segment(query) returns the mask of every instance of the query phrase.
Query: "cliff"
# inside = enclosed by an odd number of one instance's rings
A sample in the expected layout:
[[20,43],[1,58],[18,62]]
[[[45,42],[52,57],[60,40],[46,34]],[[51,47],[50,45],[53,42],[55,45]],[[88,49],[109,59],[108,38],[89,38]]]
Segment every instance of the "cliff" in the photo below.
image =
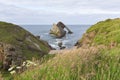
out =
[[[74,48],[66,50],[67,49],[61,50],[57,50],[59,51],[53,52],[57,55],[53,56],[52,55],[54,54],[51,54],[47,55],[46,58],[43,59],[46,60],[44,63],[39,65],[35,67],[30,68],[24,72],[15,76],[12,76],[14,77],[10,79],[17,80],[34,80],[32,79],[39,80],[80,80],[119,80],[120,68],[120,64],[119,66],[120,60],[120,51],[119,47],[120,39],[119,41],[120,33],[120,19],[107,19],[109,20],[102,21],[90,27],[83,36],[77,43],[76,46],[80,47],[78,48]],[[48,56],[53,58],[48,60]],[[37,62],[38,61],[34,62],[37,63]],[[56,54],[57,52],[58,54]]]
[[[48,52],[49,52],[51,48],[48,44],[48,43],[42,40],[40,40],[33,35],[32,34],[21,27],[17,25],[9,23],[4,22],[0,22],[0,51],[1,49],[0,54],[0,59],[1,57],[0,61],[1,67],[8,68],[9,68],[9,65],[14,64],[12,65],[18,64],[16,65],[21,65],[19,64],[23,62],[22,61],[26,59],[30,59],[35,58],[40,59],[40,57],[46,54],[48,54]],[[2,63],[4,65],[2,66]]]
[[120,43],[120,38],[119,40],[120,32],[120,18],[115,18],[117,19],[108,19],[104,21],[101,21],[94,25],[89,28],[83,36],[82,39],[78,40],[79,41],[75,44],[78,46],[90,46],[94,45],[92,46],[99,45],[104,45],[108,47],[118,47]]

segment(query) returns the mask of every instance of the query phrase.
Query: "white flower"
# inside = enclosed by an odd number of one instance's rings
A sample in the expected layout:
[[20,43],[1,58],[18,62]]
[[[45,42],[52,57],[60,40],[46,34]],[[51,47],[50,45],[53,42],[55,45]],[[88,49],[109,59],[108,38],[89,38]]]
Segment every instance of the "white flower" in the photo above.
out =
[[9,68],[8,71],[12,71],[15,67],[16,66],[13,66]]
[[37,66],[35,65],[38,65],[33,62],[29,60],[25,61],[28,63],[26,64]]
[[17,69],[21,69],[21,67],[19,66],[17,67],[15,68]]
[[33,64],[33,62],[29,60],[25,61],[30,64]]
[[23,62],[22,66],[25,66],[26,64],[26,62]]
[[27,63],[26,67],[30,67],[32,65],[28,64]]
[[34,66],[36,66],[38,65],[34,63]]
[[9,73],[12,74],[12,75],[16,73],[16,71],[14,70]]

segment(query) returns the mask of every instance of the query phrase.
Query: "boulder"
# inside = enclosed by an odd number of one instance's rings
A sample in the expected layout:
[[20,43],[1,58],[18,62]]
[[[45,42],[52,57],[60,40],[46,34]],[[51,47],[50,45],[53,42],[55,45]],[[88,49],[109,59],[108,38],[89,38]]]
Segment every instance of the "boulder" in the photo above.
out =
[[9,23],[4,22],[0,22],[0,43],[1,41],[0,48],[0,66],[5,69],[8,69],[11,64],[20,65],[21,62],[25,60],[23,59],[30,60],[34,58],[39,59],[46,54],[48,54],[51,49],[52,49],[50,45],[46,42],[37,38],[37,37],[32,34],[21,27],[17,25]]
[[56,23],[58,24],[53,24],[53,26],[50,31],[50,34],[55,37],[57,38],[61,38],[65,36],[66,35],[66,31],[63,29],[66,28],[69,34],[72,34],[73,32],[61,22]]

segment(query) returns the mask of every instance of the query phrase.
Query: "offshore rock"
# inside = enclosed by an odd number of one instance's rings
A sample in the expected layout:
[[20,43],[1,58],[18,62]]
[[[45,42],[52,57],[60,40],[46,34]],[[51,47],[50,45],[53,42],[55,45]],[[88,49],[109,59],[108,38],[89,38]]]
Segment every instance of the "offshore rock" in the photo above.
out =
[[58,24],[53,24],[53,26],[50,31],[50,34],[55,37],[57,38],[61,38],[65,36],[66,34],[66,30],[65,32],[64,28],[67,29],[68,33],[71,34],[73,33],[70,29],[61,22],[56,23]]

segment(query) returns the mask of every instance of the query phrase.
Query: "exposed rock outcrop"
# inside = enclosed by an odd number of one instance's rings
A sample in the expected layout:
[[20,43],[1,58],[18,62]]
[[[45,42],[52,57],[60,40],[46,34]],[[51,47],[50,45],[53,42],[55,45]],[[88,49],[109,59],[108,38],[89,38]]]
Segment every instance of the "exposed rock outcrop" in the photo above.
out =
[[66,35],[66,31],[63,29],[66,28],[69,34],[70,34],[74,33],[66,26],[61,22],[56,23],[58,24],[53,24],[53,26],[51,30],[50,29],[50,34],[55,37],[60,38],[64,37]]
[[58,41],[58,45],[60,49],[65,49],[67,47],[63,46],[63,44],[61,40],[59,43]]
[[20,49],[16,49],[18,48],[14,46],[9,44],[1,43],[0,44],[0,56],[1,68],[5,69],[3,70],[8,70],[6,69],[10,68],[10,66],[14,65],[18,65],[18,66],[22,64],[22,63],[25,59],[25,55],[24,57],[21,51],[18,50]]
[[49,54],[48,53],[52,48],[47,42],[39,39],[35,36],[33,35],[29,32],[25,30],[21,27],[20,26],[9,23],[4,22],[0,22],[0,43],[1,41],[0,48],[0,67],[1,65],[4,69],[8,69],[9,66],[15,62],[15,64],[19,65],[24,59],[30,60],[30,59],[34,58],[41,59],[39,58],[45,55],[45,54]]

